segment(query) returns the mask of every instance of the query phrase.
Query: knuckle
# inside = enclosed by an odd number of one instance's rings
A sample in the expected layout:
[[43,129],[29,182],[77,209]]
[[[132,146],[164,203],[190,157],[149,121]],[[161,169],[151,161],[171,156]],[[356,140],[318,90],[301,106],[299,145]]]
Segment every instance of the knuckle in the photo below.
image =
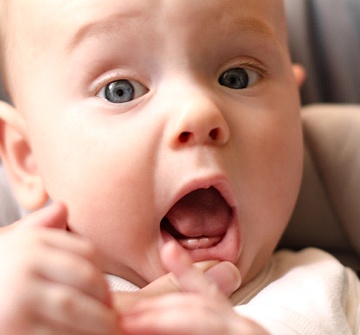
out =
[[70,292],[63,290],[59,290],[57,291],[59,292],[55,293],[55,297],[54,299],[56,303],[57,308],[60,315],[66,315],[68,316],[76,314],[77,309],[76,306],[76,300],[75,295]]
[[77,334],[114,334],[118,324],[118,319],[116,313],[105,312],[99,304],[94,305],[94,303],[87,297],[80,294],[73,290],[61,290],[59,289],[55,295],[54,300],[56,307],[55,312],[57,321],[70,325],[78,330]]
[[87,240],[83,240],[82,247],[82,255],[87,259],[92,260],[96,258],[97,252],[95,247],[91,242]]
[[99,271],[97,271],[95,267],[90,264],[83,264],[80,268],[76,269],[81,277],[81,280],[83,284],[87,287],[95,287],[99,279]]
[[73,274],[73,278],[77,278],[76,279],[77,284],[74,284],[78,287],[82,287],[84,289],[88,289],[96,286],[98,279],[99,281],[100,270],[97,269],[93,263],[87,260],[80,258],[66,258],[67,263],[66,268],[69,273]]

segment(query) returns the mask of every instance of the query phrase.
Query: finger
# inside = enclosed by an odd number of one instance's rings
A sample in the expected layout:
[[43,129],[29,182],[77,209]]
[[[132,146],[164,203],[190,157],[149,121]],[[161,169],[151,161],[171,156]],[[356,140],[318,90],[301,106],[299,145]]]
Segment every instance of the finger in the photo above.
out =
[[44,245],[50,249],[56,249],[60,251],[66,251],[77,255],[91,262],[97,266],[97,267],[101,268],[103,262],[101,257],[93,243],[89,240],[84,237],[66,231],[50,230],[46,230],[42,235]]
[[[139,300],[138,303],[132,306],[123,312],[121,316],[121,329],[125,331],[126,334],[145,334],[150,335],[154,334],[158,335],[165,334],[174,334],[179,330],[183,330],[182,324],[185,323],[179,320],[188,320],[183,317],[189,312],[189,307],[192,311],[193,305],[187,306],[181,301],[177,300],[178,295],[167,295],[156,298],[151,298]],[[181,311],[181,315],[179,315],[179,311]]]
[[218,295],[219,290],[215,282],[203,274],[201,270],[193,266],[190,256],[180,247],[174,242],[168,242],[163,248],[161,252],[161,257],[163,264],[166,269],[174,274],[178,285],[183,291],[201,294],[205,296],[212,295]]
[[206,269],[205,275],[210,278],[214,282],[215,282],[221,292],[223,292],[226,296],[230,296],[233,293],[240,287],[241,283],[241,276],[239,270],[233,263],[229,262],[221,262],[215,265],[207,270]]
[[71,287],[88,295],[96,299],[109,306],[111,305],[111,300],[107,282],[106,281],[101,270],[92,260],[88,260],[76,254],[58,249],[48,248],[41,261],[37,262],[35,271],[42,277],[49,281]]
[[143,299],[123,313],[121,319],[121,326],[126,332],[126,334],[154,334],[158,335],[165,334],[179,334],[183,335],[188,334],[219,334],[226,333],[225,322],[229,313],[233,313],[231,304],[227,300],[209,299],[205,298],[199,295],[176,293],[154,298]]
[[[67,208],[61,203],[54,203],[45,208],[30,214],[12,225],[2,228],[5,230],[10,230],[29,227],[38,228],[41,230],[32,230],[35,233],[28,235],[32,237],[33,243],[40,244],[57,249],[71,252],[77,254],[101,267],[102,261],[96,249],[92,243],[85,238],[65,230],[67,227]],[[42,231],[41,228],[60,228],[58,229],[43,229]]]
[[169,273],[153,281],[146,286],[140,290],[136,292],[126,292],[120,291],[116,292],[112,292],[112,303],[114,308],[120,313],[126,311],[128,307],[132,305],[138,301],[149,297],[153,297],[168,293],[177,292],[181,291],[181,290],[175,277],[172,273]]
[[[182,284],[180,277],[185,281],[190,281],[192,287],[186,291],[200,293],[205,286],[205,292],[209,284],[212,288],[216,284],[218,288],[215,289],[216,293],[219,290],[228,296],[234,292],[240,285],[241,281],[239,270],[231,262],[209,261],[200,262],[193,264],[190,258],[185,254],[185,264],[177,254],[177,252],[184,253],[181,249],[174,253],[175,246],[165,246],[162,255],[164,265],[170,273],[155,280],[139,291],[134,293],[118,292],[113,292],[113,305],[119,312],[123,312],[127,307],[144,298],[158,296],[166,293],[177,292],[188,289],[188,284]],[[205,279],[207,285],[203,285],[203,277],[203,272],[209,280]],[[179,271],[187,273],[185,276],[179,275]],[[181,265],[186,270],[181,270]],[[196,287],[192,286],[196,283]],[[189,278],[185,279],[186,276]]]
[[49,283],[39,281],[37,286],[34,290],[33,295],[36,300],[34,313],[38,319],[43,320],[51,326],[57,325],[58,328],[67,329],[71,333],[79,333],[94,334],[98,335],[103,334],[109,335],[117,334],[119,323],[118,316],[116,312],[107,306],[93,298],[88,296],[77,290],[65,286]]
[[28,215],[24,218],[13,225],[20,226],[33,226],[63,229],[67,229],[67,210],[64,204],[60,203],[52,203],[52,204]]
[[[228,296],[238,289],[241,283],[241,278],[239,270],[232,262],[209,261],[192,264],[209,278],[218,286],[219,290]],[[178,281],[172,272],[152,282],[141,290],[141,294],[145,294],[147,296],[152,296],[181,290]],[[133,293],[132,296],[136,296]]]
[[29,230],[27,233],[30,243],[28,243],[28,253],[29,265],[37,275],[50,281],[59,283],[73,287],[111,306],[111,301],[107,283],[102,272],[102,261],[100,256],[96,249],[91,242],[81,237],[64,230],[38,228]]
[[206,260],[208,261],[203,261],[194,263],[192,264],[203,272],[205,273],[206,271],[222,262],[218,260]]

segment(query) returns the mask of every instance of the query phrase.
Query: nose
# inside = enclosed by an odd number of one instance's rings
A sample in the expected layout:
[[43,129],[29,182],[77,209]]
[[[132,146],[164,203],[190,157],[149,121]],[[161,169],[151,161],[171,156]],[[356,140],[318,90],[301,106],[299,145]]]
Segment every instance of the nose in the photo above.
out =
[[174,100],[172,114],[172,123],[170,140],[173,147],[196,145],[224,145],[228,142],[230,135],[230,131],[221,109],[215,102],[210,93],[199,91],[195,92],[192,90],[187,96]]

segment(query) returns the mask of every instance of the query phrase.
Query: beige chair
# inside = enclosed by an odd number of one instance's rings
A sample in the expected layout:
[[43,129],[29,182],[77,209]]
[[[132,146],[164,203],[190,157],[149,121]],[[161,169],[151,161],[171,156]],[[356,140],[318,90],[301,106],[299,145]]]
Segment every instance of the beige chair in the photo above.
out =
[[359,271],[360,265],[360,106],[348,104],[360,104],[360,37],[360,0],[284,0],[288,18],[290,47],[294,61],[303,64],[307,71],[307,80],[302,90],[302,98],[305,105],[317,103],[332,103],[331,105],[317,105],[304,108],[303,113],[304,139],[306,147],[303,184],[295,211],[281,245],[293,248],[301,248],[307,246],[315,246],[326,249],[340,258],[344,263],[352,266]]
[[311,246],[322,248],[332,253],[340,259],[343,263],[352,267],[356,270],[360,271],[360,105],[313,105],[302,109],[305,148],[304,159],[304,173],[302,185],[296,207],[288,228],[280,244],[281,246],[296,249]]

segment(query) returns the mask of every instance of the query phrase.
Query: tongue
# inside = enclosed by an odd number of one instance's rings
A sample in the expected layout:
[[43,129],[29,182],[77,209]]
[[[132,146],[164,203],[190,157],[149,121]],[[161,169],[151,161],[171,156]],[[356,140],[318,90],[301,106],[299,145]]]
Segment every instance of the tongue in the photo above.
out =
[[176,203],[166,215],[166,219],[170,222],[173,229],[177,232],[176,237],[181,245],[188,249],[207,248],[219,243],[226,232],[229,224],[232,213],[231,209],[221,195],[214,187],[207,189],[201,189],[194,191],[186,196]]

